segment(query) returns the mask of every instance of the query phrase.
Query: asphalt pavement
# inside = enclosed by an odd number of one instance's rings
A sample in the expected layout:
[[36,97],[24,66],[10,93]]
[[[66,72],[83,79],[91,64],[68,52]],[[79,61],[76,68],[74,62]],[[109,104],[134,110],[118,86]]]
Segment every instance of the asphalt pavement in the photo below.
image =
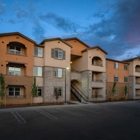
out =
[[43,139],[52,140],[140,140],[140,101],[132,101],[130,102],[122,102],[104,103],[92,104],[94,103],[86,104],[64,105],[53,106],[33,107],[24,108],[2,109],[0,111],[0,139],[9,140],[39,140]]

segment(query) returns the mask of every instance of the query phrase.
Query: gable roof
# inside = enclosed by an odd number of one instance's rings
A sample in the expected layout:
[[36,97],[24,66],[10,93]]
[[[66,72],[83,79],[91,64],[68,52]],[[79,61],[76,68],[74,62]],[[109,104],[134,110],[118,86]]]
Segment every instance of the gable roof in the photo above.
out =
[[84,45],[88,48],[89,48],[91,47],[76,37],[72,37],[74,38],[68,38],[62,39],[66,41],[71,40],[76,40]]
[[98,46],[93,46],[95,47],[91,47],[84,50],[81,52],[85,52],[85,51],[97,48],[104,52],[105,54],[109,54],[107,52],[100,47]]
[[105,59],[108,60],[121,63],[128,64],[129,64],[129,63],[122,61],[113,59],[107,58]]
[[140,56],[138,56],[133,58],[132,58],[124,60],[122,61],[127,62],[128,62],[138,58],[140,59]]
[[62,39],[58,37],[59,38],[55,38],[45,39],[40,43],[41,45],[45,42],[53,41],[58,40],[59,40],[65,44],[72,48],[73,47]]
[[18,32],[12,32],[8,33],[0,33],[0,37],[7,36],[15,35],[19,35],[20,36],[33,43],[37,43],[35,41],[22,34]]

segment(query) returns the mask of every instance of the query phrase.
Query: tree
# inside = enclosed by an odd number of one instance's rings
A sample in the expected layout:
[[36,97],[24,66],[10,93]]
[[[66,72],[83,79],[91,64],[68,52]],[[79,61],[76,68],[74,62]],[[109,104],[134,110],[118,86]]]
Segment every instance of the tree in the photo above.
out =
[[32,87],[32,92],[31,90],[32,97],[37,97],[38,96],[37,91],[36,78],[37,77],[34,77]]
[[126,97],[128,93],[128,88],[126,84],[124,87],[124,93]]
[[3,74],[0,74],[0,96],[2,100],[3,100],[6,93],[5,92],[5,80]]
[[114,95],[116,91],[116,82],[114,82],[112,89],[112,94]]

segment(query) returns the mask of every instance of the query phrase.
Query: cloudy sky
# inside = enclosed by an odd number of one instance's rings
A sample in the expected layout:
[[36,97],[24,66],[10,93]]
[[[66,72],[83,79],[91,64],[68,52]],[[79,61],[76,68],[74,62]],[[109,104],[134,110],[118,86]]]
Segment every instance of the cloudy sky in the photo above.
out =
[[92,47],[93,46],[99,46],[109,53],[106,57],[121,60],[137,56],[140,56],[140,0],[0,0],[0,33],[15,32],[19,32],[25,35],[39,43],[44,39],[47,38],[59,37],[64,38],[73,37],[77,37]]

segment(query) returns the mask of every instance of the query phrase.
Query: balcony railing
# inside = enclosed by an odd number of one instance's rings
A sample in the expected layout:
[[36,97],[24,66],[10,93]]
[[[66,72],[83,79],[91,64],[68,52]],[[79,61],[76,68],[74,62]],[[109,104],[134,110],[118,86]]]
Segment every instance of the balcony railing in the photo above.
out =
[[101,64],[93,64],[91,65],[103,67],[103,65]]
[[21,55],[26,55],[26,53],[24,52],[12,49],[10,49],[9,51],[8,49],[8,53]]
[[140,97],[140,93],[139,93],[135,95],[137,96],[135,97]]
[[140,72],[140,70],[135,70],[135,72]]
[[12,96],[8,95],[5,97],[10,98],[26,98],[26,95],[14,95]]
[[136,84],[140,84],[140,82],[136,81]]
[[98,80],[93,80],[93,82],[103,82],[103,80],[97,79]]

